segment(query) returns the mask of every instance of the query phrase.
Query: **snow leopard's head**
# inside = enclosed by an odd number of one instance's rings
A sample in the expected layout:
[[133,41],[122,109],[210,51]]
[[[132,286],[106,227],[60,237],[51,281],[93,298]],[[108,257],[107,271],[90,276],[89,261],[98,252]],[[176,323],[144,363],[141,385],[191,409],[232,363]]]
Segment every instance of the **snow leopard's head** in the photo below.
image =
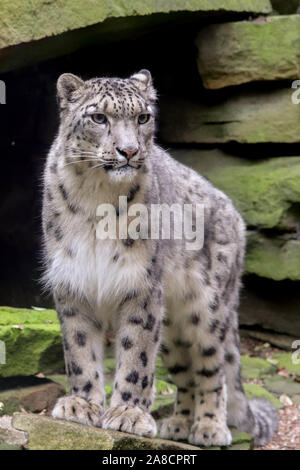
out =
[[136,174],[145,167],[145,161],[151,149],[155,126],[155,107],[156,93],[152,85],[152,80],[150,72],[146,70],[142,70],[127,79],[111,78],[96,78],[85,81],[72,74],[64,74],[59,77],[57,84],[58,95],[60,103],[61,115],[60,137],[62,138],[64,155],[67,164],[76,165],[80,171],[86,170],[103,171],[113,179]]

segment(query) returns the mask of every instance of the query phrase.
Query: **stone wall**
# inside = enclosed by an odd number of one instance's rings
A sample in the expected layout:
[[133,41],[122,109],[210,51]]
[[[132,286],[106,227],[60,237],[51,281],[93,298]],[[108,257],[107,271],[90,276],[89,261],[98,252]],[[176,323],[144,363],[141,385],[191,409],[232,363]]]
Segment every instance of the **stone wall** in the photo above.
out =
[[160,108],[158,141],[172,152],[174,157],[195,168],[231,197],[246,221],[249,231],[240,322],[250,328],[254,326],[298,337],[300,333],[300,184],[300,106],[292,103],[292,81],[300,78],[300,16],[296,14],[297,2],[286,12],[286,2],[262,0],[193,0],[176,2],[129,2],[126,10],[122,2],[91,2],[88,11],[82,12],[81,2],[60,1],[59,11],[56,2],[35,1],[27,2],[2,0],[0,7],[0,78],[7,84],[7,104],[0,107],[2,169],[1,174],[0,240],[2,265],[0,276],[0,304],[28,307],[32,305],[52,306],[51,298],[43,296],[38,280],[40,273],[40,176],[47,152],[57,128],[55,82],[61,72],[74,72],[85,78],[104,75],[126,76],[141,68],[150,68],[160,95]]
[[293,102],[296,88],[292,88],[293,81],[300,78],[300,14],[288,15],[266,16],[240,21],[210,24],[201,29],[196,38],[199,90],[197,95],[185,92],[180,96],[169,96],[164,99],[160,130],[162,141],[175,148],[173,154],[178,160],[192,166],[230,196],[243,216],[248,228],[248,238],[244,285],[241,309],[241,323],[249,327],[258,326],[266,330],[271,330],[296,336],[300,334],[300,299],[299,294],[300,266],[300,105]]

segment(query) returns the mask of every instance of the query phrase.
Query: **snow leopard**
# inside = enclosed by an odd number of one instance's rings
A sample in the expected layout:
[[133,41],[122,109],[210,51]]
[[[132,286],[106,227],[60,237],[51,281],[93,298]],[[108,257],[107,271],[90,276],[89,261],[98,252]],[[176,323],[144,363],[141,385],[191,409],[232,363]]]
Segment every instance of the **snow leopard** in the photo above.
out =
[[[157,355],[160,354],[177,388],[173,415],[163,420],[159,428],[160,437],[173,440],[185,440],[196,446],[229,446],[232,440],[230,426],[252,434],[256,445],[265,445],[276,431],[277,412],[269,402],[257,399],[246,400],[241,376],[238,323],[238,307],[245,248],[245,228],[243,220],[230,199],[198,173],[177,161],[156,143],[157,95],[150,72],[144,69],[126,78],[94,78],[86,80],[69,73],[62,74],[56,82],[61,125],[47,157],[43,177],[43,219],[44,283],[52,292],[62,331],[66,373],[70,384],[70,394],[58,400],[52,412],[54,418],[150,437],[157,435],[157,425],[151,414],[155,390],[154,374]],[[149,218],[155,205],[191,205],[194,223],[196,204],[203,206],[203,243],[196,249],[187,249],[187,236],[180,237],[152,237],[140,228],[136,236],[99,237],[97,233],[100,219],[98,209],[104,204],[114,208],[117,225],[132,219],[130,209],[134,205],[146,207]],[[107,408],[104,385],[103,362],[105,338],[108,328],[112,328],[115,335],[116,370],[111,399]],[[121,196],[126,198],[127,210],[123,210],[119,204]]]

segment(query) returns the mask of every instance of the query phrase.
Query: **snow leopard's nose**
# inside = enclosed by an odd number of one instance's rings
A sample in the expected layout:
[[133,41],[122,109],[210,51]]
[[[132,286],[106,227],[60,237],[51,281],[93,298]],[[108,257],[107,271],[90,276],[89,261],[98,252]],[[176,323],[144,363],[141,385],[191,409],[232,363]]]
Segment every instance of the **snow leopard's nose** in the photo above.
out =
[[139,148],[130,147],[128,146],[127,148],[123,148],[121,149],[117,147],[116,149],[120,155],[124,156],[125,157],[129,160],[133,157],[138,153]]

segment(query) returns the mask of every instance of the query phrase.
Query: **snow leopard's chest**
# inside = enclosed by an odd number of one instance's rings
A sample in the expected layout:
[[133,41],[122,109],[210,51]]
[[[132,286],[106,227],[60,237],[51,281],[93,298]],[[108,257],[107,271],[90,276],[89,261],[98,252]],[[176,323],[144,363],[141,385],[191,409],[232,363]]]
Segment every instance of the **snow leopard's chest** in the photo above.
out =
[[74,227],[69,224],[62,248],[56,251],[53,265],[55,272],[55,277],[67,284],[75,291],[94,301],[100,310],[103,304],[110,305],[112,309],[116,307],[124,295],[140,282],[143,277],[146,268],[145,251],[134,246],[126,246],[124,240],[112,239],[101,240],[96,237],[96,223],[79,230],[80,222],[74,222]]

